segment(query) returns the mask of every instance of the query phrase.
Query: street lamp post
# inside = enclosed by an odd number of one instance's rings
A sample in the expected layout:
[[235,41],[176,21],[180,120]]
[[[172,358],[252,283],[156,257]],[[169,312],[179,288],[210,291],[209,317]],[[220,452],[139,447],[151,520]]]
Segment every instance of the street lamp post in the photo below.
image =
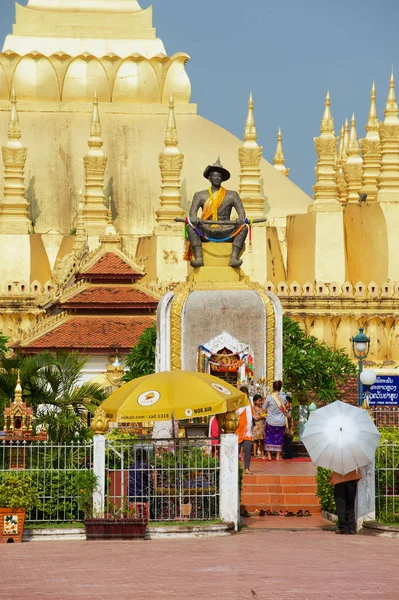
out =
[[351,338],[353,352],[355,357],[359,362],[358,390],[358,405],[361,406],[363,399],[363,384],[360,376],[363,370],[363,362],[367,357],[369,353],[370,347],[370,338],[364,334],[364,328],[359,328],[359,331],[357,335]]

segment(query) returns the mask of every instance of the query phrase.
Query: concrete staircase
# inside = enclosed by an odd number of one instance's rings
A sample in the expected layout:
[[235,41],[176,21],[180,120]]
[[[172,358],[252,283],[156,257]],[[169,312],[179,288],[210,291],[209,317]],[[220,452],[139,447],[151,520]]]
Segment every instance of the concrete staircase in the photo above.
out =
[[259,509],[275,511],[291,511],[295,513],[299,510],[308,510],[312,514],[317,514],[321,513],[321,509],[319,499],[316,495],[316,477],[313,475],[298,474],[294,475],[287,473],[274,474],[259,473],[256,468],[252,469],[254,474],[244,476],[242,493],[241,498],[241,506],[250,512]]

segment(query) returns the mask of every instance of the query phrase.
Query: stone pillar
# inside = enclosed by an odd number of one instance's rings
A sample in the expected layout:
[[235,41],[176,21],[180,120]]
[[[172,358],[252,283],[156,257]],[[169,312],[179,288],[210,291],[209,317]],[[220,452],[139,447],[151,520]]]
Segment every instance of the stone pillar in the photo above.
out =
[[93,494],[93,513],[95,517],[100,517],[104,516],[105,492],[105,436],[97,433],[93,438],[93,442],[94,446],[93,451],[93,469],[97,479],[97,486]]
[[371,464],[371,465],[361,468],[362,478],[359,482],[358,485],[356,501],[356,523],[358,532],[361,529],[364,521],[375,520],[375,463]]
[[220,448],[220,517],[223,522],[233,522],[235,526],[235,530],[238,530],[240,515],[239,473],[238,452],[238,439],[236,434],[222,434]]

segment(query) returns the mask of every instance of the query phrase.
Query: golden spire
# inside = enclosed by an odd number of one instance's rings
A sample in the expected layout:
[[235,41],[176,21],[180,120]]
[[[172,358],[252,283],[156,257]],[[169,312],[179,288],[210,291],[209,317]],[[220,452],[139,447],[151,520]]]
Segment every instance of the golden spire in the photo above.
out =
[[[21,130],[19,121],[19,117],[17,107],[17,99],[15,89],[13,86],[11,97],[11,109],[9,122],[8,127],[8,136],[9,140],[19,140],[21,137]],[[19,146],[22,147],[22,145]]]
[[178,150],[178,138],[173,97],[171,95],[169,103],[169,108],[166,132],[164,141],[165,145],[163,152],[159,154],[159,165],[161,173],[161,186],[160,207],[156,214],[156,219],[158,223],[164,222],[174,224],[175,217],[182,217],[184,212],[180,204],[182,196],[180,192],[181,184],[181,175],[184,159],[184,155]]
[[316,168],[316,182],[313,187],[314,193],[314,201],[309,209],[314,212],[322,211],[337,212],[342,210],[341,206],[338,200],[338,189],[336,173],[336,156],[338,139],[335,135],[334,130],[334,123],[331,112],[331,103],[329,91],[327,93],[324,106],[324,111],[321,123],[320,132],[320,136],[314,139],[318,160]]
[[378,187],[378,181],[381,169],[381,145],[380,141],[378,116],[376,102],[376,87],[373,81],[370,98],[370,106],[367,125],[366,126],[366,136],[360,142],[364,165],[362,193],[367,194],[367,201],[375,201],[377,197]]
[[76,232],[75,237],[73,243],[73,252],[79,257],[87,246],[87,237],[85,228],[84,217],[84,201],[83,192],[80,188],[79,192],[77,212],[76,228]]
[[85,228],[89,236],[97,236],[101,235],[107,224],[107,210],[104,203],[104,185],[105,171],[107,163],[107,158],[102,151],[103,141],[101,137],[101,126],[97,93],[95,92],[94,96],[90,132],[90,137],[88,141],[89,150],[87,155],[84,158],[86,194],[85,198],[84,215]]
[[290,169],[285,167],[285,159],[282,142],[282,135],[281,128],[279,128],[277,138],[277,144],[275,153],[273,161],[274,167],[287,177],[288,177]]
[[390,80],[389,91],[386,104],[384,121],[379,124],[379,131],[381,143],[381,170],[378,182],[378,188],[377,201],[382,202],[396,203],[399,202],[399,129],[398,106],[396,101],[394,73],[392,68]]
[[260,218],[264,217],[264,199],[261,193],[261,185],[260,164],[263,148],[258,146],[257,141],[257,136],[254,113],[254,103],[251,91],[249,98],[247,115],[245,124],[243,145],[239,149],[238,153],[240,164],[240,176],[239,191],[244,207],[249,218]]
[[20,373],[20,369],[18,369],[17,374],[17,383],[15,388],[14,399],[14,403],[18,403],[19,404],[23,402],[23,393],[21,384]]
[[359,195],[362,189],[363,167],[363,162],[361,156],[361,152],[357,136],[355,115],[353,114],[351,121],[351,125],[348,152],[348,157],[344,165],[344,171],[348,189],[348,195],[347,202],[359,202]]
[[[346,126],[342,125],[340,133],[340,137],[339,148],[337,155],[337,160],[336,169],[337,179],[338,193],[339,201],[343,204],[345,204],[347,199],[347,186],[345,178],[343,169],[347,156],[347,152],[345,148],[345,127]],[[349,142],[349,131],[348,133],[348,144]]]
[[373,81],[370,98],[370,106],[367,125],[366,130],[367,132],[372,131],[378,131],[378,124],[379,126],[376,99],[376,89],[375,82]]
[[107,225],[103,233],[100,237],[100,241],[102,245],[111,248],[122,248],[122,238],[120,234],[118,234],[114,225],[112,211],[112,199],[110,196],[108,200],[107,219]]
[[348,154],[349,144],[349,126],[348,119],[345,120],[344,129],[343,149],[343,154],[342,158],[346,160]]
[[29,203],[25,200],[25,181],[24,172],[27,155],[27,148],[22,145],[21,138],[21,130],[17,107],[17,100],[15,90],[13,87],[11,97],[11,107],[8,128],[8,141],[6,145],[2,147],[2,155],[4,166],[4,195],[3,200],[0,205],[1,209],[0,218],[0,233],[9,233],[28,234],[30,230],[31,226],[28,216]]
[[176,126],[175,112],[173,96],[171,94],[169,102],[169,108],[168,119],[164,142],[169,154],[179,154],[179,151],[177,147],[178,143],[177,127]]
[[394,72],[392,67],[392,71],[390,79],[390,84],[389,91],[387,99],[385,111],[384,112],[386,119],[391,117],[397,120],[399,111],[396,99],[395,86]]
[[334,121],[331,114],[331,104],[330,93],[328,90],[325,100],[325,106],[320,129],[321,133],[330,133],[334,135]]
[[338,163],[342,162],[342,160],[344,149],[344,126],[342,125],[340,132],[339,141],[339,145],[337,155],[337,161]]
[[254,116],[254,105],[252,93],[251,91],[248,103],[248,112],[245,126],[244,137],[245,142],[256,142],[257,138],[257,134]]

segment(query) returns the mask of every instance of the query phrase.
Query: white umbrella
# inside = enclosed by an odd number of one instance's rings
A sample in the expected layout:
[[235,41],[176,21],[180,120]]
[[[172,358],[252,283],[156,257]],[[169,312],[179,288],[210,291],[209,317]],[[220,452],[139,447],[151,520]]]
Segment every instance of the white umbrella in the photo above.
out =
[[376,448],[379,442],[380,434],[368,412],[355,406],[337,401],[311,413],[301,438],[314,464],[334,471],[342,475],[346,474],[357,468],[365,466],[372,463]]

